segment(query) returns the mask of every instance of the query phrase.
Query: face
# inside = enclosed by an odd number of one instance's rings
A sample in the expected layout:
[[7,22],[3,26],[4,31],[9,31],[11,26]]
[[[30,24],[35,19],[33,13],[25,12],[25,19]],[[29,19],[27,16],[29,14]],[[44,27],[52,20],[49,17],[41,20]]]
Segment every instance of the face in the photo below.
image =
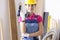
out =
[[27,4],[25,5],[28,12],[32,13],[35,7],[35,5],[31,4],[33,5],[29,4]]

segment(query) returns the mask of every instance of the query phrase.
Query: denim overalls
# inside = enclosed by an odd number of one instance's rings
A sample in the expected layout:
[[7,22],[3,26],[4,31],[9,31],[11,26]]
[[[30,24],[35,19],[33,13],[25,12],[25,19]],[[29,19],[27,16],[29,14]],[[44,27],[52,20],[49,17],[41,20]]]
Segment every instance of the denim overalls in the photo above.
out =
[[[27,16],[25,19],[26,31],[28,33],[33,33],[38,31],[39,29],[38,25],[37,16],[34,16],[34,19],[30,20],[30,18],[29,20]],[[38,40],[38,38],[36,37],[27,37],[23,38],[23,40]]]

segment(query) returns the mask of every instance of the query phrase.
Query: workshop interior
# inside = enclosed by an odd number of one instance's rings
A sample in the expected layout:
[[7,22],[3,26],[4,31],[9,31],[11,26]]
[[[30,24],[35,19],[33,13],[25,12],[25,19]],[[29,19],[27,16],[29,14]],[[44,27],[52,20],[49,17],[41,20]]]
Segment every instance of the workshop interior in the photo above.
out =
[[[22,31],[23,31],[22,28],[23,25],[22,25],[24,21],[23,21],[20,23],[20,22],[18,22],[19,20],[18,20],[20,16],[23,16],[23,18],[24,18],[24,16],[26,14],[27,11],[26,11],[27,9],[25,8],[25,5],[24,2],[25,2],[25,0],[0,0],[0,4],[1,6],[0,6],[0,40],[33,40],[33,39],[25,39],[25,37],[24,38],[21,38],[21,35],[23,34]],[[60,11],[59,11],[60,10],[60,4],[59,4],[60,3],[59,0],[35,0],[36,1],[36,5],[33,11],[32,11],[35,12],[36,15],[40,15],[42,17],[43,20],[43,33],[42,36],[40,35],[38,36],[38,40],[60,40],[60,15],[59,14],[60,14]],[[34,0],[30,0],[30,1],[28,0],[29,2],[28,3],[30,2],[31,3],[31,2],[34,2]],[[26,5],[29,5],[29,4],[26,4]],[[28,37],[26,36],[26,37]],[[28,6],[27,6],[28,7]],[[26,15],[27,16],[27,15]],[[24,20],[24,19],[23,19]],[[21,21],[21,20],[20,20]],[[34,29],[33,29],[34,30]],[[37,39],[36,40],[37,40]]]

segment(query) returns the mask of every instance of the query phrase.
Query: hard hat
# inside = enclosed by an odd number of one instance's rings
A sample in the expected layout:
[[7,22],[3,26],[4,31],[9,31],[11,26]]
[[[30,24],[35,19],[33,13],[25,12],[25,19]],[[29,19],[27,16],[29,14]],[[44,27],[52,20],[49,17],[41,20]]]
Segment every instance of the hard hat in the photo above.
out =
[[36,4],[36,0],[25,0],[25,4]]

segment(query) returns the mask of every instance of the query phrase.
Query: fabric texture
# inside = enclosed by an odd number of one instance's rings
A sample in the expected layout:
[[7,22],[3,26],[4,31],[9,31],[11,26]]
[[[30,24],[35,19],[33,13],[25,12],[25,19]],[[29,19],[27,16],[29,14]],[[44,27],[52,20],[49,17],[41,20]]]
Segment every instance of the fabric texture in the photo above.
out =
[[[35,19],[35,16],[38,16],[37,19],[38,22],[43,22],[43,20],[41,16],[39,15],[35,15],[34,13],[27,18],[25,19],[32,19],[30,20]],[[20,16],[18,20],[19,23],[22,22],[22,17]],[[27,15],[26,14],[26,16],[27,16]]]

